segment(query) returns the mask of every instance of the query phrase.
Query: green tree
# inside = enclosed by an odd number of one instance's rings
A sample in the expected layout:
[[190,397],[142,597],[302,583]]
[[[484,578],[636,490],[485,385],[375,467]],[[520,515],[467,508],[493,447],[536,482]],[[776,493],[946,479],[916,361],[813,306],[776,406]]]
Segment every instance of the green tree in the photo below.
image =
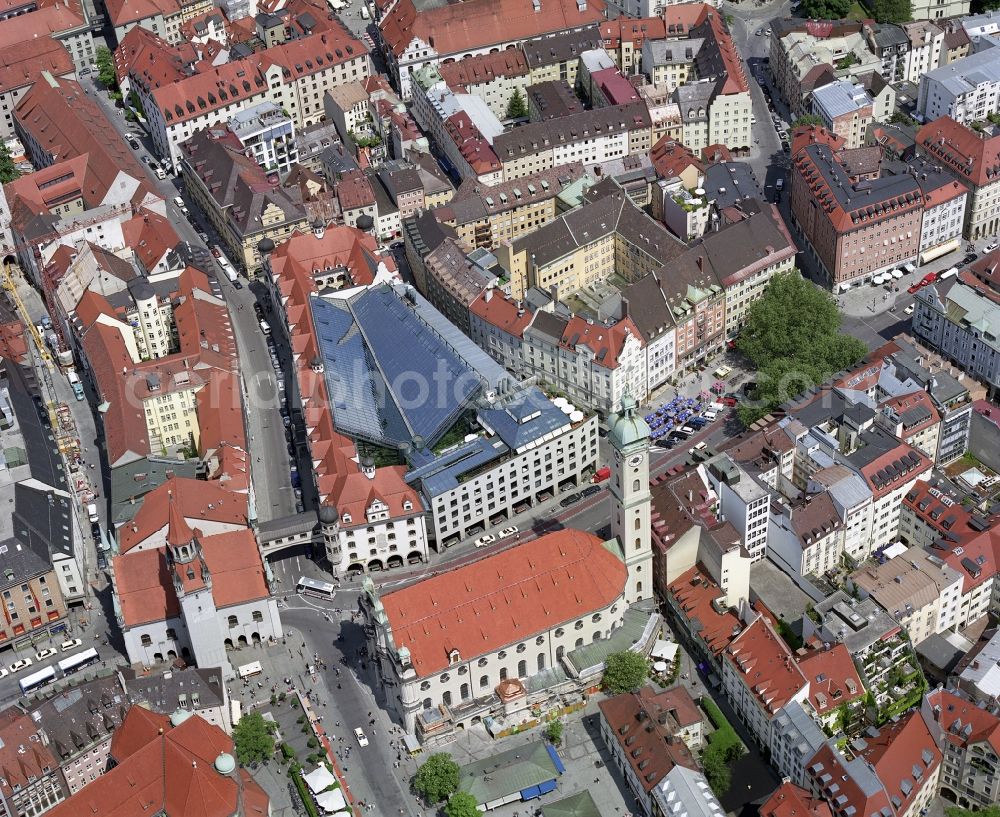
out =
[[824,123],[820,116],[812,114],[804,114],[795,119],[791,124],[791,129],[793,130],[798,127],[810,125],[822,126]]
[[757,384],[751,396],[752,402],[740,405],[738,412],[741,421],[748,425],[807,389],[823,381],[835,372],[853,365],[868,351],[862,340],[840,333],[841,316],[832,295],[803,278],[797,271],[773,276],[763,297],[750,306],[746,324],[737,343],[738,347],[758,368]]
[[871,0],[872,13],[878,23],[892,23],[897,24],[912,20],[912,6],[910,0]]
[[5,184],[19,178],[21,174],[14,162],[8,147],[5,142],[0,141],[0,183]]
[[970,810],[955,806],[949,806],[944,809],[946,817],[1000,817],[1000,806],[996,805],[991,805],[983,809]]
[[433,804],[446,801],[458,789],[459,777],[459,767],[449,753],[437,753],[432,755],[421,765],[412,781],[413,788],[429,802]]
[[98,71],[98,81],[107,88],[112,88],[117,86],[117,79],[113,61],[112,52],[105,46],[99,46],[96,51],[96,63]]
[[233,730],[233,738],[237,757],[243,765],[266,760],[273,754],[274,748],[273,732],[275,725],[265,720],[260,713],[255,712],[244,716]]
[[546,728],[545,733],[546,738],[553,744],[557,745],[561,743],[564,730],[564,726],[562,722],[558,720],[554,720],[549,722]]
[[731,783],[731,774],[729,765],[722,752],[712,750],[711,746],[703,754],[702,763],[704,773],[713,791],[717,797],[722,797],[729,790]]
[[523,118],[528,116],[529,114],[526,102],[519,88],[515,89],[509,100],[506,112],[506,118],[510,119]]
[[993,10],[997,10],[1000,9],[1000,0],[973,0],[971,7],[972,14],[978,14]]
[[623,651],[608,655],[606,659],[603,680],[603,688],[608,692],[615,694],[635,691],[643,684],[648,674],[648,665],[645,657],[630,651]]
[[915,126],[916,122],[912,117],[901,111],[894,111],[888,120],[892,124],[898,124],[910,126]]
[[800,7],[800,16],[808,18],[833,19],[840,19],[846,17],[851,8],[852,0],[803,0]]
[[476,800],[470,793],[459,791],[453,794],[446,805],[444,810],[447,817],[480,817],[481,813],[478,808]]

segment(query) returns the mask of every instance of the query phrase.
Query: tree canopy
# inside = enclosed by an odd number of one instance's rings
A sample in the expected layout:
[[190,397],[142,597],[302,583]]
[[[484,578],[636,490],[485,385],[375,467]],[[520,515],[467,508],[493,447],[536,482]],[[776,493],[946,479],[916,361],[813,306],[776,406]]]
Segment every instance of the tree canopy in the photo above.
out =
[[518,87],[515,89],[509,100],[506,112],[506,118],[510,119],[523,118],[528,116],[529,114],[526,102]]
[[737,348],[752,361],[758,370],[757,381],[752,403],[740,405],[739,418],[748,425],[805,390],[823,381],[832,374],[857,362],[869,350],[861,340],[840,333],[841,316],[834,298],[793,271],[773,276],[763,297],[750,306],[746,324],[737,342]]
[[275,725],[266,721],[258,711],[243,716],[233,730],[233,738],[237,757],[242,765],[246,765],[253,762],[260,762],[270,758],[274,750],[274,741],[272,735]]
[[0,183],[5,184],[19,178],[21,174],[14,162],[9,149],[4,141],[0,141]]
[[623,651],[608,655],[606,659],[603,680],[603,686],[606,691],[612,694],[618,694],[635,691],[643,684],[648,674],[648,665],[645,657],[630,651]]
[[852,4],[852,0],[802,0],[799,12],[800,16],[808,18],[833,19],[841,19],[847,16]]
[[461,791],[457,791],[451,797],[446,805],[444,810],[447,817],[480,817],[481,813],[478,808],[476,799],[471,794]]
[[449,753],[437,753],[431,755],[420,767],[413,779],[413,788],[430,803],[438,803],[446,801],[453,794],[457,791],[459,780],[459,767]]
[[991,805],[983,809],[970,810],[955,806],[946,806],[944,810],[946,817],[1000,817],[1000,805]]
[[790,126],[793,130],[801,126],[808,125],[813,125],[822,126],[824,123],[820,116],[813,114],[803,114],[793,121]]
[[546,738],[552,743],[557,745],[561,742],[564,730],[564,726],[562,722],[558,720],[554,720],[549,722],[545,730]]
[[871,0],[871,7],[874,18],[880,23],[902,23],[912,20],[912,7],[911,0]]
[[96,51],[96,62],[98,73],[98,81],[107,88],[113,88],[117,86],[117,80],[111,50],[105,46],[99,46]]

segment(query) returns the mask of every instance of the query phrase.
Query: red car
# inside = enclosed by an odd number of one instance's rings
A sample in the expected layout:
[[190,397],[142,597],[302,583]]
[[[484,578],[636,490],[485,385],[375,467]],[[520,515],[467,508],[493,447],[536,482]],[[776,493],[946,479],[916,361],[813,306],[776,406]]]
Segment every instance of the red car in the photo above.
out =
[[914,294],[920,290],[925,284],[921,281],[914,284],[910,286],[906,291],[910,294]]
[[921,286],[926,286],[932,284],[936,282],[938,278],[938,273],[931,272],[924,276],[920,283]]
[[724,397],[720,400],[725,406],[729,407],[733,407],[737,405],[737,400],[732,397]]

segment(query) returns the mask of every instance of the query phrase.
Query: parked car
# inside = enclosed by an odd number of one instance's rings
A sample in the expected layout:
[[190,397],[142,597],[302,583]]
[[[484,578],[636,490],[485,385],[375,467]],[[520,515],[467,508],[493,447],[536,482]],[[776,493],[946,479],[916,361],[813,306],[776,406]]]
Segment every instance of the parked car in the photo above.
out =
[[560,501],[560,506],[566,508],[571,506],[579,501],[582,497],[580,493],[575,493],[566,497]]
[[729,396],[721,398],[723,405],[727,407],[734,407],[738,404],[736,398]]
[[915,308],[913,304],[908,305],[904,310],[904,314],[908,316],[913,314]]
[[504,528],[500,531],[498,535],[501,539],[513,536],[518,533],[518,527],[513,525]]
[[975,252],[969,253],[964,256],[962,263],[967,265],[977,260],[978,256]]
[[496,537],[490,534],[485,534],[477,539],[475,542],[475,547],[478,548],[484,547],[490,545],[496,541]]
[[369,742],[365,734],[361,728],[354,728],[354,734],[359,745],[359,746],[364,747],[368,746]]
[[984,252],[992,252],[1000,247],[1000,242],[994,240],[984,247]]
[[51,656],[56,655],[58,651],[54,648],[46,648],[38,652],[37,652],[35,657],[38,662],[42,661],[46,659]]
[[914,294],[918,292],[923,286],[922,282],[918,282],[908,287],[907,292],[910,294]]
[[78,647],[82,645],[82,639],[71,639],[63,642],[60,646],[60,650],[63,652],[67,652]]
[[584,489],[581,493],[581,497],[586,498],[594,495],[598,493],[603,489],[598,485],[591,485]]
[[29,658],[24,658],[11,664],[9,668],[11,673],[16,673],[32,665],[33,661]]

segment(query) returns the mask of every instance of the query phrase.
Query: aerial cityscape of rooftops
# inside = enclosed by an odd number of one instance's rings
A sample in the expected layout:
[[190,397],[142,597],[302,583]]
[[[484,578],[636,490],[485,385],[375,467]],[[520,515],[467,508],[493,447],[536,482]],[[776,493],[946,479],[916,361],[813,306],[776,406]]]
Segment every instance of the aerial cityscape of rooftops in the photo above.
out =
[[1000,817],[1000,0],[0,0],[0,504],[0,652],[0,817],[788,817]]

